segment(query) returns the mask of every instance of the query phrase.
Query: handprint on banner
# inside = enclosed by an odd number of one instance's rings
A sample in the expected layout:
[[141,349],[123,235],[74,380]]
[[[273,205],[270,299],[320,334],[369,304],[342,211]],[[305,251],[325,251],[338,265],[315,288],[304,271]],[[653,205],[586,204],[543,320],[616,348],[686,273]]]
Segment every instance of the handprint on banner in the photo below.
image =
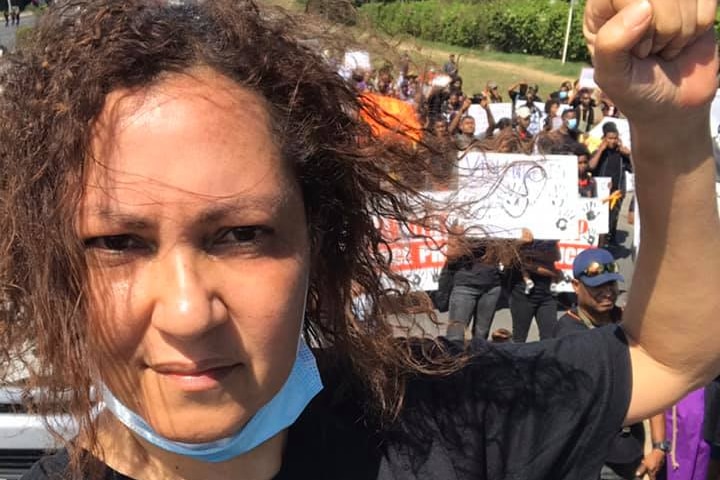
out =
[[432,272],[432,279],[433,283],[437,283],[439,281],[441,274],[441,270],[439,269],[437,269]]
[[588,222],[592,222],[599,217],[600,213],[599,211],[596,211],[596,203],[587,203],[583,204],[583,208],[584,216]]
[[577,212],[573,210],[561,210],[558,218],[555,223],[557,229],[562,232],[567,231],[570,227],[572,223],[573,226],[576,221]]

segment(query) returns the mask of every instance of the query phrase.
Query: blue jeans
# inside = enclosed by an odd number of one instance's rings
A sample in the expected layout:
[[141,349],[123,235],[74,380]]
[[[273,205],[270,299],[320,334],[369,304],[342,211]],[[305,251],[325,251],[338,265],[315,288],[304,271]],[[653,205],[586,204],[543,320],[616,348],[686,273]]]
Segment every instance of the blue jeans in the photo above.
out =
[[501,286],[495,286],[479,287],[459,285],[453,287],[449,301],[449,321],[446,336],[450,341],[463,341],[465,336],[465,330],[474,316],[473,338],[487,339],[494,316],[498,300],[501,294]]

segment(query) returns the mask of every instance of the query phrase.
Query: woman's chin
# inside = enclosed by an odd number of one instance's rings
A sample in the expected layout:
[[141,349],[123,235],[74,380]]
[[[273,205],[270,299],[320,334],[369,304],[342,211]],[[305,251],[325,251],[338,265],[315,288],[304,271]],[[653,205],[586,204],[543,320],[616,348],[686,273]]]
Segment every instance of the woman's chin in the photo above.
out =
[[158,422],[152,422],[151,426],[156,433],[169,440],[182,443],[195,444],[212,442],[230,437],[240,431],[251,417],[244,410],[232,413],[222,410],[220,411],[208,411],[201,414],[171,415]]

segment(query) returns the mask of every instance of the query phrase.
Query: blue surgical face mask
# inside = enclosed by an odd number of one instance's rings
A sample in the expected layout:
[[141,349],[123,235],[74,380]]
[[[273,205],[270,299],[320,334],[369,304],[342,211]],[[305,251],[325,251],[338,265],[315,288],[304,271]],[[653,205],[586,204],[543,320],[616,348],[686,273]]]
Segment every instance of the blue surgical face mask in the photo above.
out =
[[562,100],[563,100],[568,98],[568,92],[566,91],[559,91],[558,94],[558,98]]
[[310,402],[323,388],[314,356],[301,337],[295,363],[286,382],[279,392],[249,420],[242,429],[230,437],[206,443],[189,444],[173,441],[159,435],[144,419],[124,405],[105,386],[103,390],[103,399],[108,410],[122,423],[134,433],[149,443],[166,451],[197,460],[214,463],[226,461],[248,452],[276,435],[294,423]]
[[578,122],[576,118],[572,118],[567,120],[567,126],[569,130],[575,130],[577,127]]

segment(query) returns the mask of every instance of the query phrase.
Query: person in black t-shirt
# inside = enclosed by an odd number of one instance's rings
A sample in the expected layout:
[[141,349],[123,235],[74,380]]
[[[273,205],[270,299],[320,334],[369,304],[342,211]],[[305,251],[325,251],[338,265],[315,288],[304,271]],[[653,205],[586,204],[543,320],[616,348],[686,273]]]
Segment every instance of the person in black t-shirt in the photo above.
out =
[[[622,309],[616,305],[619,292],[618,282],[624,280],[611,253],[603,249],[589,249],[580,253],[573,262],[573,287],[577,296],[577,305],[558,320],[553,331],[553,337],[558,338],[608,325],[619,323],[622,319]],[[664,464],[666,452],[670,449],[665,437],[665,416],[661,412],[650,420],[650,430],[653,441],[653,450],[644,456],[644,447],[645,439],[644,428],[641,422],[622,428],[614,438],[600,476],[600,480],[632,480],[647,473],[654,478]]]
[[626,191],[625,172],[632,172],[631,154],[630,150],[623,146],[615,122],[608,122],[603,125],[603,141],[590,159],[590,167],[595,177],[608,177],[612,178],[611,193],[619,196],[616,201],[611,202],[609,232],[605,238],[607,242],[611,244],[616,242],[617,226],[624,196]]
[[473,320],[473,327],[472,334],[473,338],[487,339],[501,293],[500,272],[497,265],[489,258],[488,245],[492,243],[486,240],[474,240],[466,239],[453,235],[450,239],[448,246],[448,270],[452,278],[452,287],[449,299],[448,324],[446,334],[447,340],[464,342],[466,328]]
[[[185,1],[79,0],[57,3],[45,13],[27,47],[3,65],[0,105],[0,293],[0,359],[23,358],[31,376],[22,388],[32,406],[42,412],[70,412],[80,431],[58,454],[41,461],[25,477],[30,480],[160,479],[479,480],[594,480],[619,429],[659,411],[720,374],[719,325],[720,239],[707,111],[716,90],[717,59],[712,27],[715,4],[698,3],[693,15],[676,16],[686,0],[665,0],[660,8],[641,0],[616,11],[616,1],[587,0],[586,31],[599,85],[631,120],[639,202],[648,213],[636,273],[643,281],[634,283],[622,323],[532,344],[397,337],[418,312],[433,316],[429,305],[401,305],[409,286],[388,253],[438,260],[430,244],[413,237],[410,248],[395,247],[377,221],[392,218],[408,233],[437,227],[437,210],[425,212],[426,198],[392,174],[395,162],[416,160],[422,141],[404,149],[378,138],[364,119],[383,120],[307,38],[314,37],[313,23],[246,0]],[[465,227],[482,229],[482,217]],[[676,295],[681,280],[685,295]]]
[[551,291],[551,284],[560,276],[560,272],[555,268],[555,263],[560,257],[557,241],[539,240],[534,240],[519,247],[519,265],[510,270],[509,281],[509,300],[512,319],[513,341],[519,343],[525,342],[533,319],[536,319],[541,340],[551,338],[552,330],[556,320],[557,308],[557,302]]

